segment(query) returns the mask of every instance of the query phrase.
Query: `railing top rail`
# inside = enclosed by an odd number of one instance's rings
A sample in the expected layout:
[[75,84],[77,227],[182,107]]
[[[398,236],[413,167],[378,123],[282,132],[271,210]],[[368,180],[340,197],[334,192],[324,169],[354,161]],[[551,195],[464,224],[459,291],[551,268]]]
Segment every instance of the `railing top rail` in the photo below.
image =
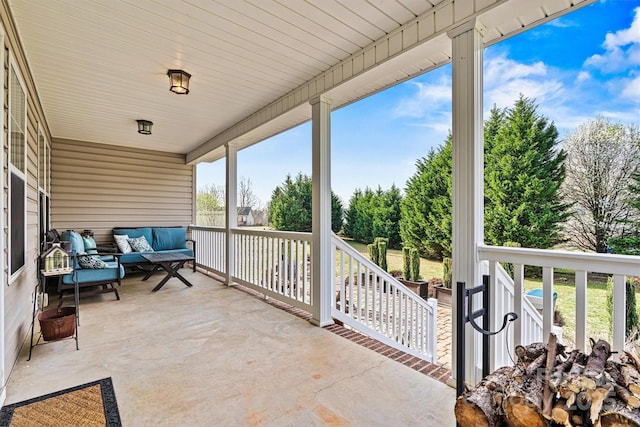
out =
[[480,260],[504,262],[533,266],[560,268],[608,274],[616,274],[632,276],[640,276],[640,257],[615,254],[606,254],[575,252],[526,248],[519,248],[499,246],[478,245],[478,256]]
[[291,240],[312,241],[312,233],[304,232],[279,231],[275,230],[260,230],[253,228],[236,228],[231,230],[232,234],[245,235],[253,235],[270,237],[277,238],[282,238]]
[[[272,237],[294,240],[311,241],[312,239],[312,233],[304,232],[279,231],[275,230],[261,230],[254,228],[248,228],[241,227],[237,228],[231,229],[231,234],[246,235],[252,235]],[[226,227],[198,226],[191,225],[189,229],[195,230],[212,231],[226,233]]]
[[190,225],[188,228],[192,230],[203,230],[208,231],[225,232],[226,229],[223,227],[212,226],[208,226]]

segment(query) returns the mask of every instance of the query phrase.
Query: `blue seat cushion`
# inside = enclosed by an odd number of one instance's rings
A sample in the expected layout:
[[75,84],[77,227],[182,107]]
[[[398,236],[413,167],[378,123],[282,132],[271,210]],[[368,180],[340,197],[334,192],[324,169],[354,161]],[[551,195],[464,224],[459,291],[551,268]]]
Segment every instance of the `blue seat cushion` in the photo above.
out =
[[[142,264],[149,262],[141,256],[145,254],[155,253],[153,252],[130,252],[132,253],[123,254],[120,259],[122,264]],[[172,249],[170,250],[164,250],[160,253],[166,254],[175,253],[181,253],[193,257],[193,250],[189,249]]]
[[182,227],[154,227],[152,229],[153,237],[152,246],[155,251],[161,251],[175,249],[187,249],[186,240],[186,228]]
[[[100,282],[117,281],[118,277],[117,272],[117,262],[112,261],[106,262],[109,268],[99,269],[87,269],[77,268],[75,272],[77,275],[79,284],[91,282]],[[73,273],[70,273],[63,276],[62,282],[66,285],[74,285],[74,280]],[[120,278],[125,277],[125,269],[121,264],[120,269]]]

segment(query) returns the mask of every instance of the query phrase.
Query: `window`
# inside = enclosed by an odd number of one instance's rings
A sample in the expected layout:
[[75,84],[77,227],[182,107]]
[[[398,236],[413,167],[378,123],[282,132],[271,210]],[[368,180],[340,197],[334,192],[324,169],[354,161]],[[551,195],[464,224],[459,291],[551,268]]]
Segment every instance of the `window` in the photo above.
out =
[[9,267],[10,281],[14,280],[24,268],[26,259],[26,150],[27,146],[26,135],[26,97],[20,77],[17,73],[15,65],[12,61],[9,70],[9,116],[8,131],[10,139],[9,144],[9,171],[10,175],[9,188],[9,261]]
[[50,147],[44,135],[42,128],[39,125],[38,132],[38,172],[39,194],[39,243],[40,252],[46,250],[46,239],[45,234],[50,228],[50,170]]

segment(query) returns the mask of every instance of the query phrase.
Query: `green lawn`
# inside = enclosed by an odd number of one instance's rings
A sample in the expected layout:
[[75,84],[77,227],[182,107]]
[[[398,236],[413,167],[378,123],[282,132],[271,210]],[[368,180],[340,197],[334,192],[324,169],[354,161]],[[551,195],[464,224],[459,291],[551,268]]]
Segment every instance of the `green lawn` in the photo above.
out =
[[[420,275],[423,280],[428,280],[432,278],[442,278],[442,263],[421,258]],[[387,260],[388,266],[387,270],[391,272],[395,270],[402,272],[403,267],[402,250],[389,249],[387,253]],[[346,242],[361,253],[368,257],[367,245],[362,243],[343,238]]]
[[[607,278],[600,275],[590,274],[588,278],[587,293],[587,337],[596,339],[603,338],[611,342],[610,321],[610,316],[607,312],[606,303],[606,288]],[[567,271],[555,271],[554,276],[554,291],[558,293],[556,308],[562,316],[565,323],[563,327],[563,337],[565,344],[571,346],[575,338],[575,277],[573,272]],[[442,263],[421,258],[421,265],[420,272],[423,279],[428,280],[435,277],[442,278]],[[387,256],[388,271],[398,270],[402,271],[402,251],[390,249]],[[537,288],[542,288],[542,278],[525,278],[525,291]],[[366,245],[364,244],[345,239],[349,244],[364,255],[368,256]],[[640,302],[640,291],[636,290],[636,299]]]

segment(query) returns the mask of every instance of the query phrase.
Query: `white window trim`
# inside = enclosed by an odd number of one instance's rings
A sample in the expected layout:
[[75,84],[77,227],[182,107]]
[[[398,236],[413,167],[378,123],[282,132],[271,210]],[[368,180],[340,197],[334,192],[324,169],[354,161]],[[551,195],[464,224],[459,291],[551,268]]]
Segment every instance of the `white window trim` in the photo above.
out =
[[[8,258],[7,258],[10,276],[7,281],[10,284],[17,279],[27,266],[27,215],[26,211],[27,201],[27,178],[28,166],[27,161],[28,139],[28,127],[27,106],[28,100],[26,87],[19,68],[12,54],[10,52],[9,59],[8,118],[8,133],[9,137],[8,146],[8,159],[9,171],[8,178],[14,172],[24,180],[24,200],[25,212],[23,213],[25,218],[24,225],[24,263],[17,271],[12,274],[10,273],[12,256],[12,243],[10,239],[7,246]],[[12,123],[11,118],[12,107],[11,100],[11,88],[10,79],[12,71],[16,76],[21,87],[25,98],[24,107],[24,115],[25,119],[23,160],[24,164],[24,172],[20,170],[11,163],[11,127]],[[8,220],[9,230],[11,230],[11,222],[12,212],[11,199],[12,187],[9,181],[8,203]]]
[[[40,122],[38,122],[37,144],[38,154],[38,181],[39,191],[44,193],[49,197],[50,187],[49,183],[50,177],[50,147],[49,142],[43,130],[43,128]],[[42,163],[44,166],[42,169],[44,173],[44,177],[40,177],[41,167]],[[44,142],[42,148],[40,145],[40,140],[41,136]],[[44,152],[40,152],[43,147]]]

